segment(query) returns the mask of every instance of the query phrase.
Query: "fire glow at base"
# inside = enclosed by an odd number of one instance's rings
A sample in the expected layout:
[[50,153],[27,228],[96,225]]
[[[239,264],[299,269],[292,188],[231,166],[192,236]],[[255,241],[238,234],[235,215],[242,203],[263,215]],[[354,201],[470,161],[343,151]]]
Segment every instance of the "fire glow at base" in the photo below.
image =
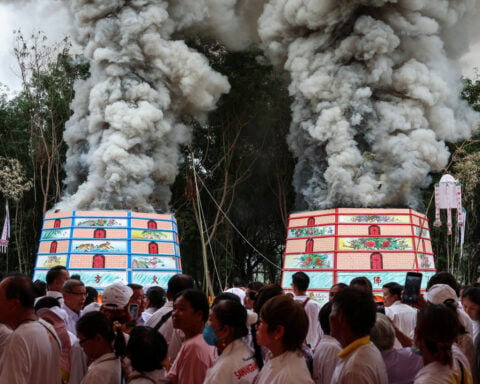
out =
[[435,268],[427,216],[410,209],[363,209],[355,208],[347,209],[339,208],[328,210],[290,214],[282,276],[282,287],[287,291],[291,291],[291,275],[299,270],[305,272],[310,278],[309,292],[321,303],[328,301],[328,291],[333,284],[342,282],[348,285],[355,276],[366,276],[371,282],[375,294],[381,295],[383,285],[389,282],[396,282],[403,285],[407,271],[414,271],[423,273],[422,288],[424,290],[428,280],[435,272]]
[[79,274],[86,286],[91,286],[101,290],[116,280],[121,280],[127,283],[136,283],[146,286],[157,285],[165,288],[170,277],[177,273],[181,273],[181,264],[177,224],[172,214],[159,214],[139,213],[128,211],[72,211],[51,213],[45,216],[33,280],[45,280],[46,272],[55,265],[65,265],[71,274]]

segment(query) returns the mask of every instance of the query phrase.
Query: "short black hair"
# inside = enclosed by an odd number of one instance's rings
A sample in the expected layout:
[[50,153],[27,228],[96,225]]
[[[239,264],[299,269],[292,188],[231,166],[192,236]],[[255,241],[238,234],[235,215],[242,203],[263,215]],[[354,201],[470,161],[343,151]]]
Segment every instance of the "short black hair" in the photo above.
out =
[[47,285],[50,285],[61,275],[62,271],[66,271],[67,270],[66,267],[61,265],[58,265],[51,268],[50,269],[47,273],[46,276],[46,281]]
[[387,289],[391,295],[395,295],[401,298],[401,294],[403,289],[403,286],[395,282],[390,282],[385,284],[384,284],[382,288]]
[[182,298],[189,302],[195,312],[198,311],[202,311],[203,319],[204,323],[208,320],[209,310],[209,306],[208,299],[204,292],[197,289],[187,289],[180,292],[175,298],[175,300]]
[[274,284],[269,284],[261,288],[258,293],[254,306],[254,311],[258,314],[260,314],[261,309],[266,302],[271,298],[280,295],[284,294],[283,288],[279,284],[273,283]]
[[295,273],[292,276],[292,283],[301,291],[305,291],[309,288],[310,279],[308,275],[305,273],[300,271]]
[[132,289],[132,290],[137,289],[143,289],[143,286],[139,284],[134,283],[130,283],[126,285]]
[[141,373],[154,371],[154,370],[163,368],[162,363],[166,357],[168,350],[168,345],[163,335],[152,328],[145,326],[137,326],[132,329],[126,350],[127,354],[130,358],[132,367],[137,371]]
[[354,287],[346,287],[335,295],[332,301],[337,311],[341,312],[345,318],[349,326],[354,333],[360,336],[364,336],[369,334],[371,329],[374,325],[376,320],[376,311],[377,307],[374,301],[371,293],[362,289]]
[[358,276],[360,277],[356,277],[351,280],[349,285],[350,287],[355,286],[357,286],[362,288],[365,290],[366,290],[372,294],[373,290],[372,284],[368,278],[364,276]]
[[235,301],[239,303],[241,303],[240,297],[235,294],[231,292],[223,292],[218,295],[215,298],[212,304],[212,307],[216,305],[219,301],[224,300],[230,300]]
[[169,279],[168,283],[168,287],[169,297],[173,298],[177,296],[180,292],[186,289],[191,289],[194,287],[194,283],[192,277],[186,274],[176,274]]
[[56,306],[60,307],[60,305],[59,300],[53,297],[47,296],[40,298],[36,303],[34,307],[36,313],[39,309],[45,308],[49,308],[56,307]]
[[319,312],[318,316],[318,320],[323,331],[325,335],[330,335],[330,326],[329,317],[332,310],[332,301],[328,301],[327,303],[322,306]]
[[87,295],[85,300],[84,305],[85,306],[91,303],[96,301],[98,297],[98,292],[94,287],[90,286],[87,286],[85,287]]
[[[19,273],[7,275],[8,276],[4,279],[5,283],[5,295],[7,299],[18,299],[22,307],[26,309],[34,309],[35,291],[34,291],[32,282],[30,278],[24,275]],[[7,308],[2,310],[8,310]]]
[[149,288],[148,289],[146,293],[146,297],[149,301],[149,306],[155,308],[160,308],[164,305],[166,300],[165,295],[165,290],[161,287],[157,286],[153,286]]
[[37,279],[32,283],[36,298],[37,297],[41,297],[46,295],[47,285],[44,281]]
[[458,298],[460,292],[460,288],[459,284],[456,279],[451,273],[445,271],[442,271],[435,273],[429,280],[426,287],[428,291],[433,285],[438,284],[445,284],[450,286],[456,293],[456,294]]
[[463,293],[462,298],[467,298],[477,305],[480,305],[480,287],[469,287],[465,289]]
[[111,342],[115,339],[115,335],[113,330],[113,326],[111,321],[103,312],[97,311],[93,311],[87,313],[80,317],[76,324],[76,330],[86,337],[89,338],[93,338],[98,334],[102,336],[107,341]]
[[225,325],[231,327],[233,331],[233,335],[234,339],[238,339],[244,337],[248,335],[248,329],[246,324],[247,318],[247,312],[244,306],[238,301],[231,300],[227,299],[218,301],[213,307],[212,310],[221,325]]

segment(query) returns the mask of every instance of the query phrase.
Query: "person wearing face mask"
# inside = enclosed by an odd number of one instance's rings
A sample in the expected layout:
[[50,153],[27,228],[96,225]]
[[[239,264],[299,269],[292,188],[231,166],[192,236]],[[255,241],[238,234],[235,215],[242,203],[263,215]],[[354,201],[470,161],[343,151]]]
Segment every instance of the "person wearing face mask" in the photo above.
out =
[[212,309],[209,316],[209,320],[203,331],[203,336],[208,345],[216,346],[219,356],[212,367],[208,369],[206,376],[203,384],[250,384],[254,382],[258,374],[258,366],[253,351],[248,347],[243,338],[248,335],[247,320],[247,311],[238,301],[230,300],[220,300]]

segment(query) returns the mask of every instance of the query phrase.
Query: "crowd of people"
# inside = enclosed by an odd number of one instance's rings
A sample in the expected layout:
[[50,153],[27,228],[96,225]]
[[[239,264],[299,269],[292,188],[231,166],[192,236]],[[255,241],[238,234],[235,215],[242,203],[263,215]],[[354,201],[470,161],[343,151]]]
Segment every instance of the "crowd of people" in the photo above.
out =
[[170,277],[167,289],[115,282],[104,289],[100,301],[96,290],[85,285],[78,276],[71,276],[65,267],[58,266],[48,270],[45,284],[18,273],[11,273],[0,281],[0,384],[149,384],[153,383],[192,384],[297,384],[448,383],[469,384],[478,382],[480,370],[479,332],[480,286],[461,287],[450,273],[440,272],[429,279],[426,291],[415,304],[405,304],[402,300],[403,286],[392,281],[384,285],[381,303],[375,297],[369,280],[359,275],[348,284],[338,283],[331,287],[328,302],[321,306],[309,289],[309,276],[302,271],[292,274],[291,289],[285,292],[280,285],[252,282],[245,285],[237,278],[232,287],[217,295],[211,304],[205,294],[196,288],[192,278],[184,273]]

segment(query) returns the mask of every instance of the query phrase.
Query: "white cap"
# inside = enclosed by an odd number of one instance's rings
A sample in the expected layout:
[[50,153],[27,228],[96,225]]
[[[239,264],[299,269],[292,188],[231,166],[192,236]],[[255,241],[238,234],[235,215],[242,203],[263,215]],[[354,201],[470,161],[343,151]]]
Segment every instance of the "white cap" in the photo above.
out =
[[102,298],[102,305],[107,308],[120,309],[124,309],[129,302],[130,298],[133,294],[133,290],[122,282],[118,281],[106,287],[103,293]]
[[444,304],[448,300],[452,300],[453,304],[457,305],[457,296],[455,290],[446,284],[436,284],[429,288],[427,294],[427,298],[426,296],[427,301],[433,304]]

